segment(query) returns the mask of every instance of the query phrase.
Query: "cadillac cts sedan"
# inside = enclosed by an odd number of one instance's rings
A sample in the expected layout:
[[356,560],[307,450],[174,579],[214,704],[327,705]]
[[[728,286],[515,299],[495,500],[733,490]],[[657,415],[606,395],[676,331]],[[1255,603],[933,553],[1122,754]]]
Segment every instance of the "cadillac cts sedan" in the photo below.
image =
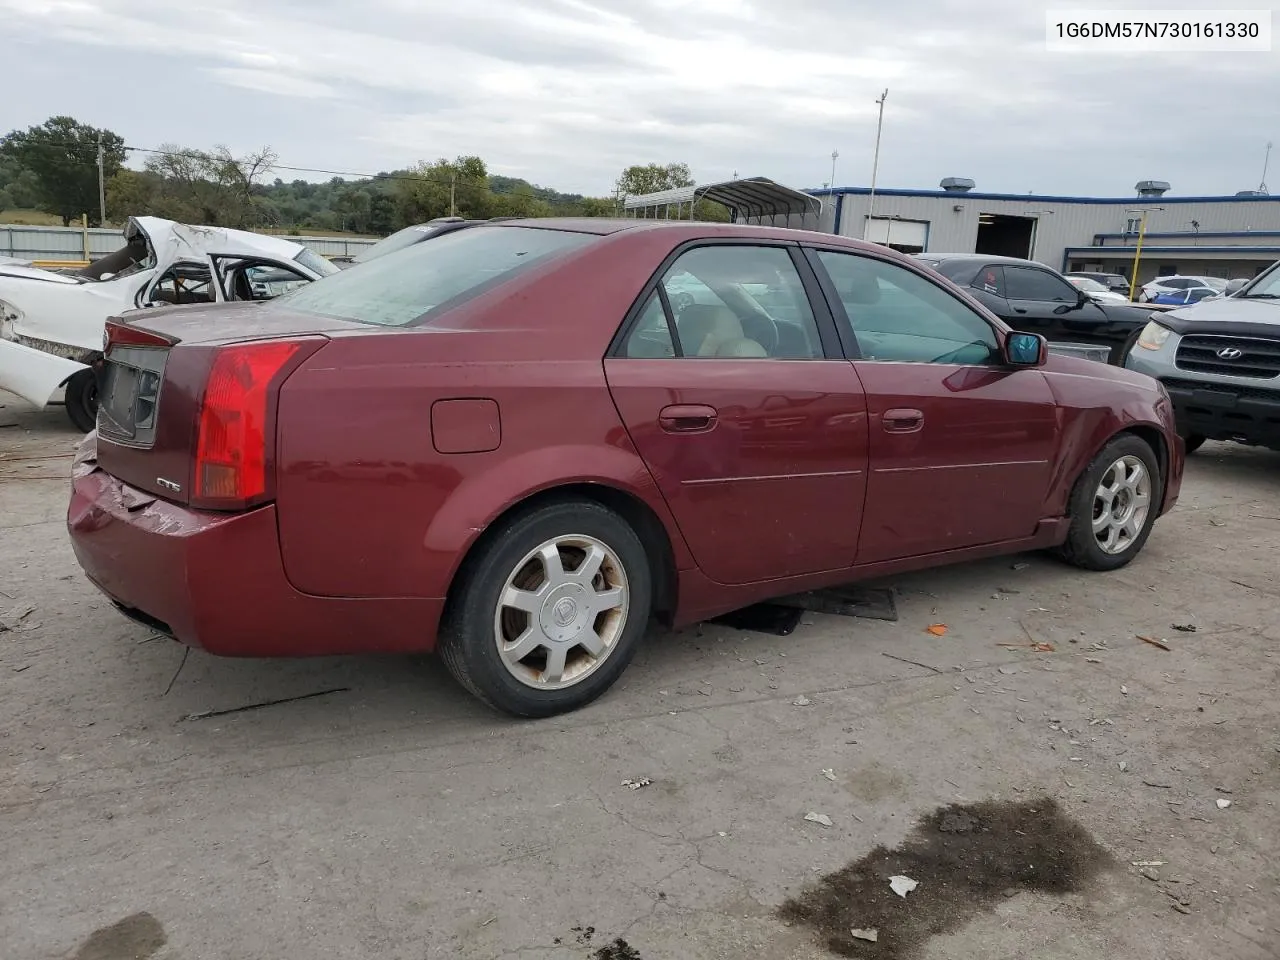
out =
[[1151,377],[1048,352],[1042,336],[1012,332],[970,295],[924,265],[877,246],[827,235],[748,226],[649,221],[537,220],[475,225],[386,255],[268,302],[151,310],[109,323],[99,422],[76,456],[67,526],[84,572],[126,615],[217,655],[280,656],[435,650],[463,686],[493,706],[519,716],[544,716],[579,707],[603,693],[625,669],[652,620],[685,625],[775,596],[969,559],[1044,548],[1087,570],[1113,570],[1130,562],[1179,494],[1184,457],[1168,395]]

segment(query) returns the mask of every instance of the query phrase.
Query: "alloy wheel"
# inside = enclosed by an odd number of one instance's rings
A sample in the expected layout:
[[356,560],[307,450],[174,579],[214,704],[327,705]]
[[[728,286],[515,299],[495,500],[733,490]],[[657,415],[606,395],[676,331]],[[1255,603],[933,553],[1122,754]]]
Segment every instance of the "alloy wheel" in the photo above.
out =
[[528,553],[517,565],[501,589],[494,617],[494,633],[500,659],[510,674],[524,685],[545,690],[560,689],[574,685],[599,669],[617,647],[629,613],[629,591],[625,568],[616,553],[604,542],[586,535],[563,535],[547,541]]
[[1151,506],[1151,475],[1145,463],[1138,456],[1126,455],[1113,463],[1103,474],[1093,499],[1092,530],[1099,547],[1105,553],[1112,555],[1124,553],[1138,538],[1145,527]]

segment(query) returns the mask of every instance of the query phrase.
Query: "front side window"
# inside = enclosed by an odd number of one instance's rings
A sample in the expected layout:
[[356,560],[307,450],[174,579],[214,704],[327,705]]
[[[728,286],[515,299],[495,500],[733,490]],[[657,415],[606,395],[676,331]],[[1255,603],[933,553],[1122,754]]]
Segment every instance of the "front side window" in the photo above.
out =
[[786,247],[733,245],[695,247],[679,257],[663,277],[662,287],[672,308],[681,354],[691,357],[812,359],[824,357],[816,321],[801,279]]
[[1006,285],[1006,298],[1013,300],[1020,300],[1075,303],[1080,299],[1074,288],[1054,274],[1028,267],[1006,266],[1004,270]]
[[901,266],[865,256],[824,250],[816,252],[818,259],[827,272],[864,359],[883,361],[968,364],[984,364],[998,357],[998,341],[992,328],[979,314],[938,285]]
[[596,235],[533,228],[491,226],[456,231],[424,243],[415,244],[342,271],[288,293],[277,301],[297,310],[376,325],[402,327],[427,319],[430,315],[459,304],[540,265],[581,248],[599,239]]

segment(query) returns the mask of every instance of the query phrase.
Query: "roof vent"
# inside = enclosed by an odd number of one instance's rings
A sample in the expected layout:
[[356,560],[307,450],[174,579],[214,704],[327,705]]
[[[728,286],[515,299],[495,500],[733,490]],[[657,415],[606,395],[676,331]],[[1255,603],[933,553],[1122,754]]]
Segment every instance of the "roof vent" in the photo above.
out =
[[975,187],[975,183],[972,179],[957,177],[948,177],[940,180],[940,186],[943,191],[953,193],[965,193],[971,190]]
[[1245,190],[1239,191],[1234,195],[1237,197],[1264,197],[1269,195],[1266,191],[1254,189],[1255,190]]
[[1135,187],[1139,197],[1160,197],[1170,189],[1170,184],[1164,181],[1150,180],[1144,180],[1138,182]]

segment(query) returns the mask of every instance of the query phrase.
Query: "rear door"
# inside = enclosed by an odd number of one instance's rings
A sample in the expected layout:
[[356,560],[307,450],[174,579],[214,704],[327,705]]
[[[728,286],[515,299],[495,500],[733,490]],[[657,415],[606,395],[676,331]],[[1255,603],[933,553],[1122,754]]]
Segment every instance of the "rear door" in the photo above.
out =
[[228,301],[262,301],[274,298],[313,281],[294,266],[279,261],[256,257],[240,257],[216,254],[212,259],[222,298]]
[[1028,537],[1036,531],[1046,498],[1058,430],[1055,403],[1046,378],[1036,369],[1011,369],[1000,365],[997,335],[988,321],[962,300],[925,275],[888,260],[837,250],[815,250],[809,254],[825,288],[866,395],[871,462],[858,563],[873,563]]
[[716,243],[692,245],[678,253],[642,297],[605,365],[612,396],[628,432],[656,480],[701,570],[716,582],[738,584],[849,567],[855,558],[866,487],[867,443],[866,399],[852,367],[840,354],[834,326],[810,269],[793,244]]

